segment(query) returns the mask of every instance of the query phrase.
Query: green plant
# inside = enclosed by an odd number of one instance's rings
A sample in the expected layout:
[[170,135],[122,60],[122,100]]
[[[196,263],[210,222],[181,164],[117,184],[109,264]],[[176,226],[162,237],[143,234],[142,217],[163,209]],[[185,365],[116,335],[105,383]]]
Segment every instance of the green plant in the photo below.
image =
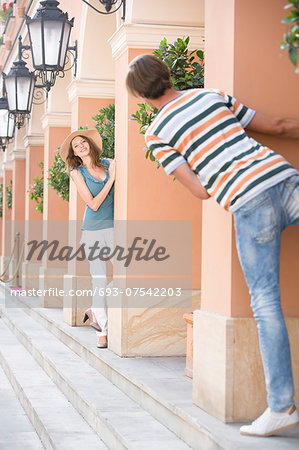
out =
[[189,51],[189,45],[190,39],[188,36],[185,40],[180,38],[177,39],[173,44],[169,44],[166,38],[161,41],[158,49],[153,52],[154,55],[163,61],[169,68],[173,85],[176,90],[184,90],[194,88],[200,88],[204,86],[204,55],[202,50],[197,50]]
[[12,180],[10,180],[10,182],[8,186],[5,186],[6,194],[6,198],[7,206],[10,210],[12,207]]
[[[288,4],[283,8],[287,9],[292,8],[288,16],[283,19],[282,23],[289,25],[288,31],[284,35],[284,40],[281,44],[281,49],[288,50],[289,59],[296,68],[297,66],[299,59],[299,0],[289,0]],[[299,68],[296,69],[296,73],[299,73]]]
[[3,183],[1,183],[0,186],[0,217],[4,216],[3,215]]
[[[204,85],[204,53],[200,50],[189,51],[189,46],[190,38],[188,37],[185,39],[179,38],[172,44],[169,43],[165,37],[159,44],[159,48],[154,51],[153,54],[164,62],[169,68],[174,89],[179,90],[187,90],[193,88],[202,88]],[[131,115],[132,119],[138,122],[140,131],[141,134],[145,134],[146,130],[154,118],[158,110],[143,103],[138,103],[139,109],[135,113]],[[156,161],[159,167],[160,165],[147,147],[144,147],[146,158],[150,158],[151,161]]]
[[65,163],[61,157],[59,152],[60,146],[56,152],[54,161],[48,172],[49,174],[48,181],[50,186],[52,186],[59,196],[64,200],[69,201],[69,176],[65,169]]
[[42,214],[43,212],[43,199],[44,179],[44,172],[43,170],[44,166],[43,162],[40,162],[39,165],[42,170],[42,175],[41,177],[37,177],[33,179],[33,184],[29,186],[29,190],[28,191],[30,199],[35,201],[37,206],[36,205],[36,210],[41,212]]
[[115,104],[110,104],[110,105],[99,110],[98,114],[91,118],[96,122],[95,126],[100,134],[102,139],[103,147],[102,157],[110,158],[114,158],[115,148]]

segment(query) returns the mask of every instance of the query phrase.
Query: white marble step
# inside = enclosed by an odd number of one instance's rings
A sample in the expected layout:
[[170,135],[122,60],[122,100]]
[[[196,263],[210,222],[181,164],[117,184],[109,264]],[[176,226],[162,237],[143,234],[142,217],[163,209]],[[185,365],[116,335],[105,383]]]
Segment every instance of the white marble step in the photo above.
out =
[[142,408],[70,349],[40,324],[19,308],[7,308],[2,311],[3,320],[19,340],[28,350],[39,364],[55,382],[59,388],[82,415],[91,427],[97,432],[108,447],[112,449],[128,449],[144,450],[148,449],[163,450],[170,448],[174,450],[182,450],[190,447]]
[[[6,325],[0,319],[0,361],[2,368],[14,389],[22,405],[46,449],[55,449],[59,450],[74,449],[80,450],[84,448],[98,450],[107,448],[96,434],[42,369]],[[8,430],[14,427],[16,438],[19,430],[13,418],[7,415],[6,419]],[[19,448],[23,449],[27,448],[24,443],[19,442]],[[41,444],[33,448],[44,448]],[[17,446],[11,448],[18,448]]]
[[42,443],[28,417],[21,405],[13,389],[1,367],[0,368],[0,450],[39,450],[44,449]]
[[193,449],[217,448],[241,450],[255,448],[274,450],[297,450],[299,439],[299,427],[288,431],[270,439],[261,446],[261,442],[259,438],[241,436],[239,432],[240,424],[225,424],[205,412],[192,403],[192,381],[184,376],[185,359],[173,357],[145,358],[121,358],[108,350],[99,350],[95,348],[95,335],[93,330],[88,327],[69,327],[63,320],[63,309],[38,308],[38,299],[22,298],[23,307],[27,304],[26,313],[38,321],[86,361],[122,390],[131,398],[188,444]]

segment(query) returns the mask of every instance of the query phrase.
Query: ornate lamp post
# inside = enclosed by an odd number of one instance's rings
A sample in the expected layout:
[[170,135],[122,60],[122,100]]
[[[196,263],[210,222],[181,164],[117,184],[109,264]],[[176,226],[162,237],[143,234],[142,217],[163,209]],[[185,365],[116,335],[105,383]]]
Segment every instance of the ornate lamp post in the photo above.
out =
[[74,63],[76,63],[77,49],[77,42],[74,47],[68,47],[71,31],[74,23],[74,19],[68,20],[68,14],[63,12],[58,8],[59,2],[55,0],[46,0],[41,2],[41,6],[36,12],[32,19],[26,15],[26,23],[28,28],[30,43],[31,45],[23,48],[31,48],[33,64],[37,76],[41,78],[42,84],[48,92],[55,83],[57,75],[64,76],[64,69],[66,62],[67,51],[72,49],[75,53],[74,58]]
[[5,87],[3,82],[3,95],[0,99],[0,145],[3,151],[5,151],[8,143],[12,141],[14,137],[15,125],[15,116],[10,113],[8,107],[8,103],[5,91]]
[[15,116],[17,129],[20,129],[24,124],[25,118],[30,116],[32,106],[33,96],[36,80],[35,72],[30,72],[26,66],[26,64],[22,59],[22,39],[20,35],[19,40],[19,59],[13,63],[13,66],[7,75],[3,74],[5,89],[7,93],[8,107],[10,112]]
[[[30,117],[34,95],[34,88],[43,88],[48,93],[55,83],[57,76],[63,77],[65,72],[65,67],[67,56],[67,51],[71,51],[74,60],[73,64],[76,68],[77,56],[77,41],[73,47],[68,46],[74,19],[68,21],[68,14],[63,12],[58,8],[59,2],[55,0],[44,0],[32,19],[26,15],[26,22],[28,29],[30,45],[22,45],[22,39],[19,35],[19,49],[18,60],[13,63],[13,66],[7,75],[3,74],[7,95],[9,111],[15,116],[18,129],[24,125],[25,119]],[[22,50],[31,50],[34,71],[30,72],[22,58]],[[38,85],[36,83],[37,77],[41,78],[42,83]]]

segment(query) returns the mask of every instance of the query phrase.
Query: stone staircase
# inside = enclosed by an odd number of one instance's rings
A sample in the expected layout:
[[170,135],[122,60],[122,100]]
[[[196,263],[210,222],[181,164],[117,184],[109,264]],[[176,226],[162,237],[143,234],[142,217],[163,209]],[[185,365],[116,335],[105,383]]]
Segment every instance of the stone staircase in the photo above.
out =
[[0,444],[0,449],[12,448],[83,449],[144,449],[171,450],[192,448],[197,449],[245,449],[250,448],[293,449],[298,448],[299,430],[290,430],[287,438],[280,436],[263,441],[259,439],[240,436],[238,424],[223,424],[192,404],[192,381],[184,375],[185,358],[121,358],[108,350],[95,349],[95,332],[88,327],[72,328],[63,322],[63,311],[59,309],[47,309],[30,306],[28,298],[5,307],[4,290],[0,307],[1,314],[0,327],[0,364],[34,429],[27,424],[33,446],[25,446],[18,442],[12,447]]

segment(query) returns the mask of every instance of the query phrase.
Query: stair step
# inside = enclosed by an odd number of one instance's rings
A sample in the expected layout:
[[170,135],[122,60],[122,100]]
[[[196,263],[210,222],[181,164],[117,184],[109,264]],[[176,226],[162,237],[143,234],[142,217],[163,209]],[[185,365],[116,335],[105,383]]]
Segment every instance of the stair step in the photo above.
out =
[[[185,442],[193,449],[229,449],[233,448],[230,436],[239,444],[240,434],[237,424],[230,425],[231,428],[228,435],[226,429],[227,425],[222,423],[199,408],[192,403],[192,381],[184,376],[185,358],[180,357],[136,358],[122,358],[110,351],[95,349],[95,332],[89,327],[71,327],[63,322],[63,309],[37,307],[39,298],[23,298],[19,300],[27,314],[49,330],[54,335],[99,372],[112,382],[132,399]],[[10,293],[6,293],[7,298],[11,299]]]
[[1,320],[0,323],[0,362],[4,371],[15,391],[23,407],[35,428],[41,440],[46,448],[66,450],[67,449],[76,449],[80,450],[85,446],[90,449],[105,449],[107,448],[96,434],[37,363],[23,345],[19,342],[17,338]]
[[[63,309],[53,309],[39,307],[39,298],[23,297],[21,302],[25,312],[50,331],[83,359],[96,369],[160,422],[168,428],[185,442],[193,449],[213,449],[219,448],[228,450],[237,449],[261,448],[261,442],[259,438],[253,437],[244,438],[239,432],[240,423],[225,424],[196,406],[192,401],[192,381],[184,376],[185,358],[178,357],[140,358],[122,358],[108,350],[98,350],[95,346],[95,332],[89,327],[71,327],[63,322]],[[286,436],[271,439],[271,450],[291,450],[298,449],[299,427],[287,431]],[[5,297],[8,301],[12,298],[8,289]]]
[[105,377],[76,354],[39,323],[32,318],[20,308],[8,308],[2,310],[3,320],[21,342],[69,400],[82,415],[88,423],[99,435],[108,447],[114,449],[120,448],[143,450],[155,448],[155,450],[169,448],[177,450],[190,448],[185,443],[131,399]]
[[3,450],[39,450],[44,449],[42,443],[29,419],[21,405],[13,389],[1,367],[0,368],[0,448]]

